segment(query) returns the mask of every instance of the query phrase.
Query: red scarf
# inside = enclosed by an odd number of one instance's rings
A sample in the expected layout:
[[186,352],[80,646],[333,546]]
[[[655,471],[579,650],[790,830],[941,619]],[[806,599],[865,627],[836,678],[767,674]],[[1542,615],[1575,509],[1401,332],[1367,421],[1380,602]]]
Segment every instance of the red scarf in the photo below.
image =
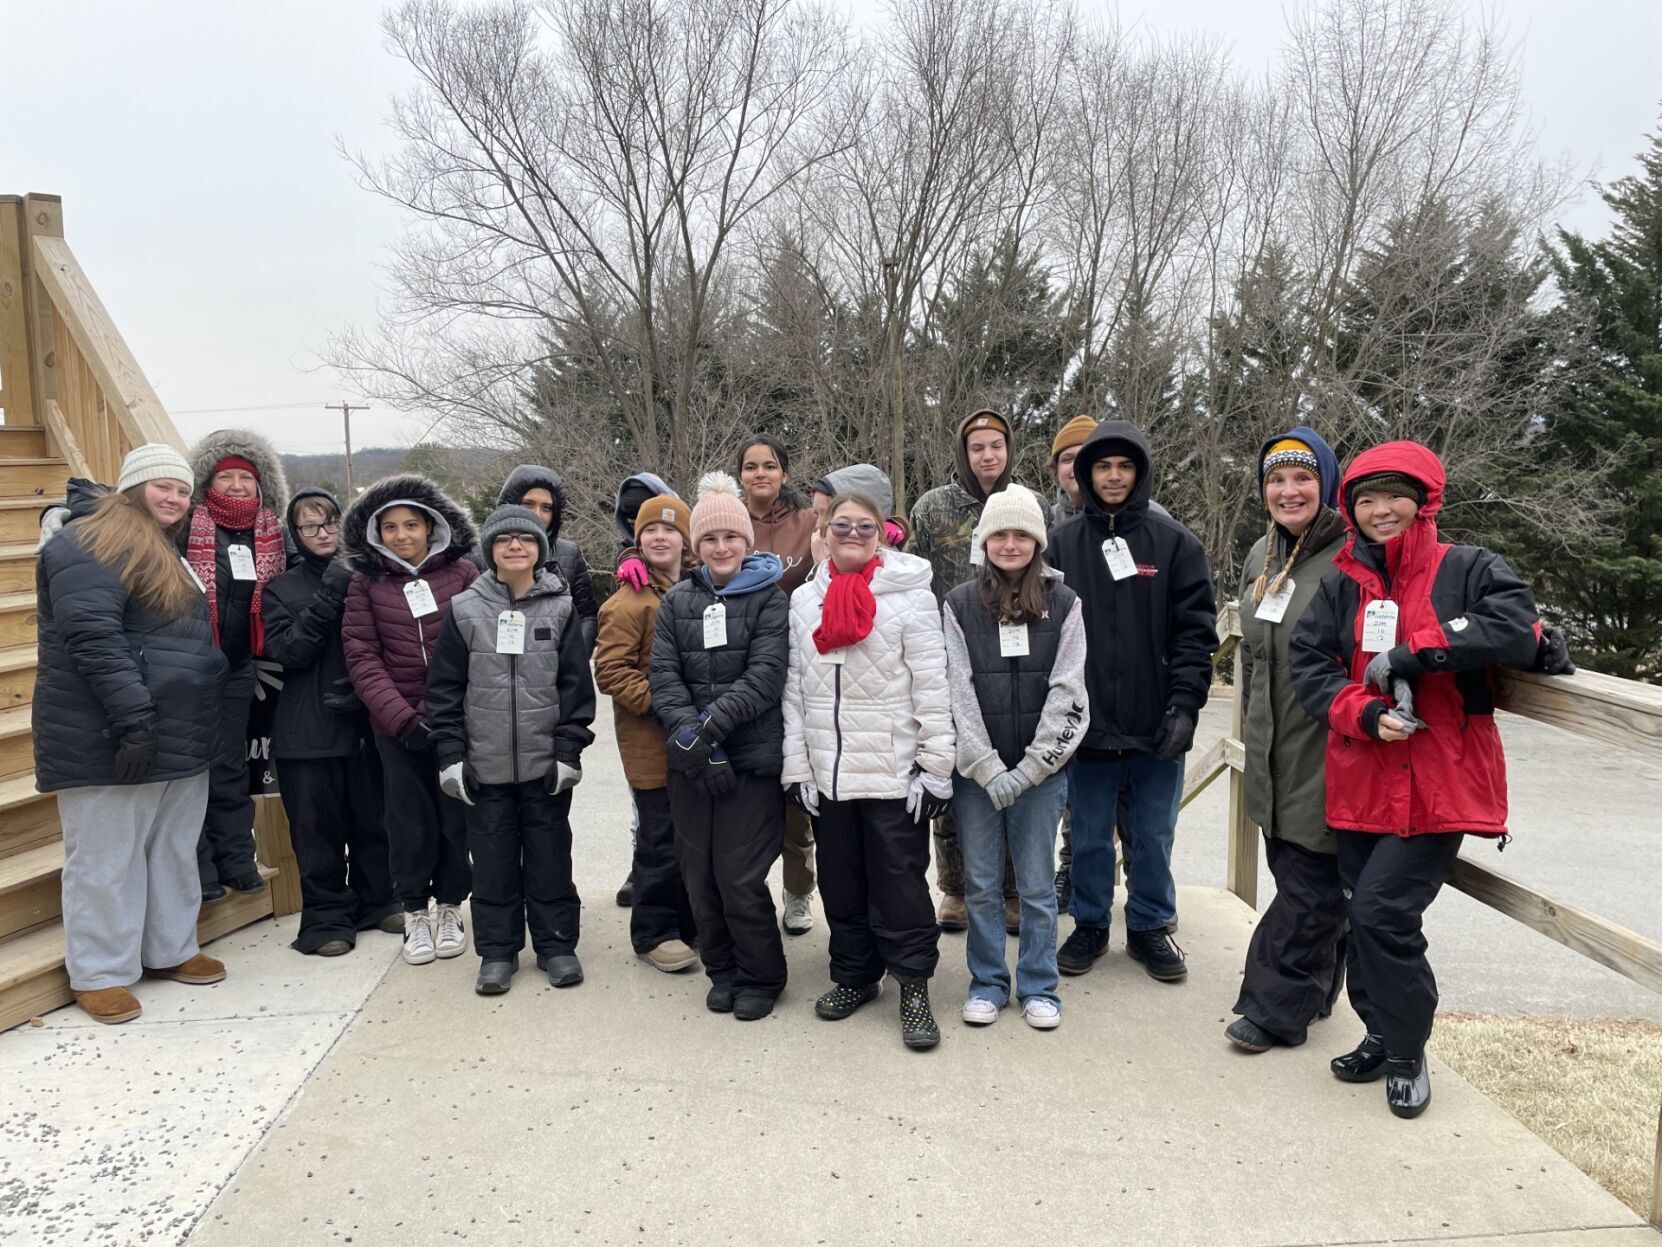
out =
[[869,585],[881,562],[874,556],[862,569],[848,573],[839,572],[834,562],[830,562],[830,583],[823,603],[821,622],[813,634],[814,643],[821,654],[860,642],[870,633],[875,620],[876,602]]
[[187,548],[187,562],[203,585],[216,644],[219,639],[219,606],[216,588],[217,556],[216,527],[235,532],[252,530],[254,535],[255,586],[250,609],[250,638],[252,655],[263,656],[265,639],[262,612],[263,589],[269,581],[285,569],[286,549],[282,531],[274,512],[257,498],[232,498],[210,488],[205,493],[203,504],[192,510]]

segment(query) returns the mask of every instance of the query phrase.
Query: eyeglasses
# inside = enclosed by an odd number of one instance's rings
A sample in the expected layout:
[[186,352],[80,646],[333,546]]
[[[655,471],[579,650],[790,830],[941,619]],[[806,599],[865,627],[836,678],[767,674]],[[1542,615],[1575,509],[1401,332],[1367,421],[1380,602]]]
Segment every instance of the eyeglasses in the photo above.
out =
[[869,539],[877,535],[878,525],[870,520],[853,521],[842,519],[830,521],[827,527],[829,532],[838,537],[847,537],[854,534],[863,539]]
[[493,544],[497,546],[506,546],[517,545],[531,547],[538,545],[535,537],[521,534],[504,534],[495,537]]
[[326,522],[309,524],[302,524],[298,526],[297,530],[302,537],[314,537],[322,533],[336,533],[340,531],[341,525],[339,521]]

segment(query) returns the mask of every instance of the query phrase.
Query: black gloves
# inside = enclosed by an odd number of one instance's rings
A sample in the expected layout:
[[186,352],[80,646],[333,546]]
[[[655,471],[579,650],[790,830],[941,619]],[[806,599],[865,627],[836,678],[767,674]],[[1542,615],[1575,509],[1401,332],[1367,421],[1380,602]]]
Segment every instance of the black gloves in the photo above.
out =
[[354,714],[365,709],[348,677],[343,677],[333,682],[331,692],[324,695],[322,700],[325,708],[337,714]]
[[145,782],[154,768],[158,753],[158,740],[153,716],[146,715],[120,724],[112,724],[110,731],[117,736],[118,741],[113,770],[114,783],[118,785],[135,785]]
[[694,784],[700,791],[712,797],[725,795],[736,787],[736,777],[732,765],[723,751],[716,747],[705,766],[691,777]]
[[322,580],[322,591],[338,598],[343,598],[351,581],[353,570],[345,560],[337,557],[328,564],[323,573]]
[[1186,753],[1192,748],[1196,726],[1195,714],[1185,709],[1173,706],[1169,708],[1162,720],[1157,732],[1154,751],[1159,759],[1166,761],[1173,760]]
[[1550,626],[1543,625],[1535,661],[1532,670],[1545,674],[1560,675],[1574,674],[1577,668],[1570,656],[1566,639],[1561,631]]
[[425,721],[418,719],[412,728],[399,738],[403,747],[412,751],[419,751],[427,749],[431,745],[432,736],[431,729]]

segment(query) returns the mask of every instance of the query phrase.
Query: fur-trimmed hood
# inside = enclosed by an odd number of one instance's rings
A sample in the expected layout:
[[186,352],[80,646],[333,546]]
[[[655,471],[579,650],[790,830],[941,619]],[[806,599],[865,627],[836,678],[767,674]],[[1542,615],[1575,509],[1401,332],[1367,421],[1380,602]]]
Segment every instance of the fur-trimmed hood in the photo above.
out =
[[193,474],[193,503],[201,503],[216,464],[227,456],[235,455],[246,459],[254,465],[259,478],[261,503],[280,517],[286,516],[290,494],[280,455],[266,438],[248,429],[220,429],[205,435],[190,449],[188,457]]
[[342,524],[342,548],[354,569],[374,578],[387,575],[387,560],[402,563],[371,535],[371,523],[380,512],[393,505],[409,505],[427,512],[436,521],[433,541],[426,559],[411,572],[435,559],[446,563],[466,556],[477,541],[477,531],[469,512],[430,480],[417,474],[400,474],[383,478],[366,487],[346,511]]

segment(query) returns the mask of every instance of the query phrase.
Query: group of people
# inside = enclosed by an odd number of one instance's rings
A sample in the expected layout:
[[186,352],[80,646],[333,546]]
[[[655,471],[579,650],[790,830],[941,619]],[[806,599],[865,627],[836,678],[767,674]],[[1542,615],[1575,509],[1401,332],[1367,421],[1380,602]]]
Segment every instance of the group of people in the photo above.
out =
[[[1051,443],[1054,505],[1013,480],[1014,429],[998,411],[977,410],[957,427],[955,478],[897,517],[889,480],[871,464],[838,468],[799,493],[784,445],[757,435],[685,500],[653,473],[632,474],[617,489],[618,586],[598,608],[584,557],[560,532],[568,501],[558,473],[532,464],[515,469],[482,527],[431,481],[409,474],[374,482],[345,508],[323,489],[288,491],[271,447],[245,431],[211,434],[189,459],[155,444],[130,453],[114,490],[73,481],[67,509],[45,518],[39,567],[40,673],[34,712],[38,784],[60,795],[67,964],[80,1007],[102,1022],[138,1016],[129,988],[142,973],[212,983],[226,972],[194,943],[199,904],[257,885],[243,748],[250,660],[265,656],[285,671],[271,743],[301,874],[300,952],[338,956],[370,927],[399,932],[411,965],[475,950],[480,995],[510,991],[526,940],[553,987],[582,982],[570,812],[601,691],[612,699],[618,749],[633,801],[630,937],[637,954],[667,974],[704,966],[708,1009],[748,1021],[768,1016],[787,984],[783,934],[811,930],[816,892],[830,928],[829,985],[813,1006],[826,1021],[846,1019],[896,981],[902,1042],[927,1049],[941,1040],[928,992],[943,931],[967,930],[965,1024],[989,1026],[1012,1001],[1036,1030],[1061,1023],[1060,974],[1085,975],[1108,949],[1120,844],[1126,858],[1125,951],[1162,983],[1184,980],[1171,856],[1187,753],[1212,684],[1218,610],[1201,542],[1155,502],[1155,454],[1135,424],[1078,416]],[[1300,426],[1265,443],[1257,465],[1268,526],[1241,573],[1248,813],[1263,830],[1278,892],[1254,934],[1228,1040],[1249,1053],[1300,1044],[1346,983],[1367,1034],[1332,1070],[1352,1082],[1384,1077],[1391,1111],[1416,1116],[1430,1100],[1423,1053],[1437,999],[1421,923],[1465,835],[1505,837],[1506,786],[1489,673],[1497,666],[1568,670],[1561,641],[1542,627],[1528,589],[1494,553],[1438,538],[1444,469],[1427,447],[1396,441],[1360,453],[1344,472],[1318,433]],[[782,914],[766,880],[783,857]],[[1019,936],[1012,976],[1005,935]]]

